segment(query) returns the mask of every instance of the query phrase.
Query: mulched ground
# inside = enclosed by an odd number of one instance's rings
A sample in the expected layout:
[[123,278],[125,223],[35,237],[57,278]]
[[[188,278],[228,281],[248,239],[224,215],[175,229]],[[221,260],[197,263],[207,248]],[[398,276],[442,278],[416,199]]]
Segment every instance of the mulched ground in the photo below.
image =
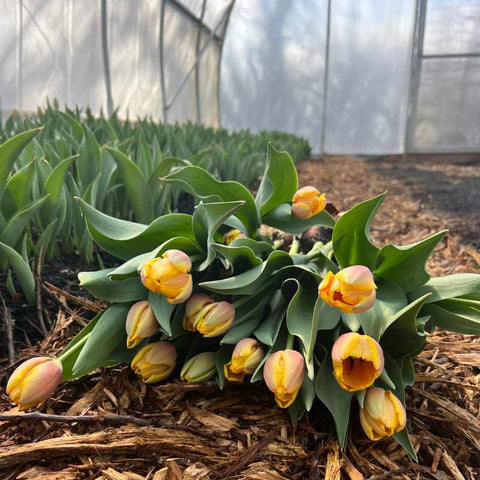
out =
[[[416,363],[417,383],[407,394],[409,426],[420,461],[417,465],[391,440],[372,443],[360,432],[357,421],[358,413],[353,411],[350,441],[345,452],[339,452],[328,413],[317,407],[293,429],[287,414],[274,407],[271,395],[260,386],[235,386],[221,393],[212,385],[185,385],[178,383],[147,387],[137,380],[127,367],[104,370],[61,386],[55,397],[42,406],[41,413],[80,416],[61,423],[43,419],[0,421],[0,479],[74,479],[136,480],[147,479],[247,479],[270,480],[299,479],[438,479],[480,479],[480,342],[478,338],[439,331],[429,337],[427,347]],[[374,242],[412,243],[448,226],[452,232],[437,248],[428,267],[433,275],[479,271],[480,221],[480,169],[477,156],[459,157],[430,156],[410,158],[392,157],[363,161],[342,156],[305,162],[298,166],[301,186],[311,184],[325,191],[329,200],[340,210],[387,190],[389,194],[372,225]],[[33,328],[14,331],[17,362],[36,354],[55,355],[99,308],[76,286],[74,272],[84,267],[79,259],[70,270],[67,257],[60,262],[46,262],[41,274],[46,288],[42,300],[42,312],[54,325],[47,339],[25,349],[25,343],[41,335]],[[18,298],[15,303],[4,291],[2,281],[2,293],[19,325],[26,316],[36,325],[38,309],[27,310]],[[0,379],[3,386],[12,369],[5,357],[0,363]],[[1,390],[0,408],[5,414],[18,414]],[[90,415],[101,415],[102,422],[91,422]]]

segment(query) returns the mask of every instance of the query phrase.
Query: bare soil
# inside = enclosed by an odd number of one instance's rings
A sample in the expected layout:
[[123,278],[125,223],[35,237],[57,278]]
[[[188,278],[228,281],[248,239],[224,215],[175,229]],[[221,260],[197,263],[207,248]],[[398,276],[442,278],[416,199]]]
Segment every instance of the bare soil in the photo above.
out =
[[[417,383],[407,391],[408,420],[412,440],[419,456],[419,463],[415,463],[390,439],[372,444],[358,428],[358,412],[352,411],[350,439],[346,451],[339,451],[329,414],[318,406],[295,427],[291,426],[288,414],[275,407],[270,394],[261,386],[239,385],[220,393],[214,384],[186,385],[177,382],[148,387],[137,380],[127,366],[96,372],[82,379],[62,385],[55,396],[41,407],[40,412],[45,414],[98,416],[94,423],[80,418],[75,424],[36,419],[8,421],[0,419],[0,479],[76,479],[135,480],[154,479],[255,479],[259,480],[312,479],[468,479],[480,479],[480,338],[438,331],[428,337],[427,348],[416,361]],[[408,244],[428,236],[443,228],[450,228],[450,234],[437,248],[428,267],[433,275],[443,275],[458,272],[479,272],[480,156],[457,157],[423,156],[404,159],[400,157],[360,160],[349,157],[330,157],[298,164],[300,185],[316,185],[338,209],[342,210],[388,189],[389,193],[372,226],[372,236],[376,243]],[[78,289],[73,275],[82,267],[66,257],[61,265],[45,263],[42,280],[48,279],[43,304],[53,326],[48,338],[21,349],[31,332],[15,331],[17,363],[29,356],[41,354],[55,355],[101,306]],[[0,404],[3,413],[18,415],[2,390]],[[3,291],[6,302],[12,307],[12,316],[19,317],[26,312]],[[2,386],[13,368],[5,357],[0,362]],[[28,314],[35,323],[37,311],[33,308]],[[68,292],[63,293],[48,284],[52,284]]]

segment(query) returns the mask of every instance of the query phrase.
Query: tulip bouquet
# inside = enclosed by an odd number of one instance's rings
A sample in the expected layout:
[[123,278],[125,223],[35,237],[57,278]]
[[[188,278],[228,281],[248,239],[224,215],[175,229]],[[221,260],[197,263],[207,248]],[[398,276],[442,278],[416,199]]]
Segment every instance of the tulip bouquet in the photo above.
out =
[[[169,212],[145,226],[107,216],[82,200],[78,200],[93,241],[123,262],[114,268],[78,274],[82,286],[94,296],[111,304],[69,343],[58,359],[32,359],[17,369],[10,380],[7,393],[24,409],[36,405],[48,397],[61,379],[66,380],[82,376],[98,368],[125,362],[147,383],[156,383],[178,374],[182,381],[201,382],[215,378],[220,389],[230,382],[264,381],[279,407],[288,409],[294,422],[311,410],[316,397],[332,413],[340,445],[345,444],[353,401],[360,406],[355,418],[372,441],[392,435],[415,458],[406,429],[405,387],[414,383],[413,359],[423,349],[427,333],[437,326],[463,333],[480,333],[480,275],[466,274],[430,279],[424,265],[445,231],[412,245],[378,247],[369,240],[369,225],[384,196],[372,198],[334,218],[325,211],[325,197],[314,187],[297,188],[297,174],[290,156],[269,146],[265,173],[255,198],[241,183],[218,180],[197,165],[177,169],[160,180],[164,186],[193,195],[198,200],[193,215]],[[288,252],[264,233],[263,224],[296,236],[317,225],[331,230],[331,241],[315,243],[307,252],[295,236]]]

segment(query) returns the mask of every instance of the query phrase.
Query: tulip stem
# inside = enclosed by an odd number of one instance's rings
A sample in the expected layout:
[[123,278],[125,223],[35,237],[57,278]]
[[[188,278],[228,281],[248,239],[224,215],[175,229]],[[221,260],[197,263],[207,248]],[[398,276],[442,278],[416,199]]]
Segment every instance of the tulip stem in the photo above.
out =
[[275,240],[273,246],[274,250],[278,250],[284,243],[284,239],[277,239],[279,240]]
[[294,336],[290,334],[288,334],[288,336],[285,349],[287,350],[291,350],[293,348],[294,340]]
[[74,345],[70,348],[62,353],[58,358],[59,361],[63,362],[84,345],[88,339],[91,333],[90,331],[88,334],[87,334],[83,337]]
[[299,240],[295,239],[294,239],[290,247],[289,252],[290,255],[297,254],[298,254],[299,250],[300,244]]

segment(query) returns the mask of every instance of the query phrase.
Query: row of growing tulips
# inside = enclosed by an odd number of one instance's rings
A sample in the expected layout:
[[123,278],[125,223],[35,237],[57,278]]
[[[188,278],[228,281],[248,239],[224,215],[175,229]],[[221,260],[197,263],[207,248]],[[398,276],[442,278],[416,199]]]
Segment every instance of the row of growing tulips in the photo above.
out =
[[[264,152],[269,138],[275,138],[286,147],[294,148],[298,160],[304,160],[309,154],[308,142],[293,135],[276,132],[265,132],[255,135],[247,131],[237,132],[210,129],[197,125],[159,125],[146,118],[133,122],[119,119],[116,114],[109,118],[93,116],[88,109],[84,112],[78,109],[61,111],[49,105],[45,110],[39,109],[36,114],[24,117],[15,112],[4,123],[0,122],[0,237],[1,269],[9,268],[8,288],[13,294],[19,283],[30,304],[35,303],[35,283],[30,268],[30,258],[38,256],[43,246],[48,258],[77,251],[90,263],[94,258],[93,245],[74,196],[80,198],[107,214],[115,217],[147,223],[162,215],[179,209],[179,194],[174,188],[163,187],[158,180],[178,167],[195,164],[202,165],[223,180],[233,179],[248,184],[259,176],[264,165]],[[13,280],[12,271],[16,273],[16,285]]]
[[[288,409],[294,423],[313,408],[315,397],[331,412],[341,447],[346,443],[352,401],[356,399],[360,408],[359,423],[371,440],[392,436],[415,458],[415,453],[406,431],[405,387],[414,383],[413,360],[424,347],[427,333],[437,326],[464,333],[480,333],[479,293],[480,275],[466,274],[430,279],[424,265],[443,233],[412,245],[377,247],[370,242],[368,233],[371,220],[384,195],[363,202],[334,219],[325,210],[325,199],[315,187],[298,188],[296,170],[288,154],[269,147],[265,172],[255,198],[239,183],[218,181],[199,167],[187,166],[161,179],[162,183],[184,189],[200,200],[192,215],[167,214],[144,226],[106,216],[85,202],[79,202],[91,236],[99,246],[125,262],[118,267],[79,274],[81,285],[98,298],[112,303],[69,343],[58,359],[35,358],[22,365],[13,374],[7,388],[12,400],[26,409],[50,397],[61,380],[74,379],[100,368],[126,362],[147,383],[163,381],[177,371],[182,381],[200,382],[215,378],[221,389],[227,382],[264,381],[279,406]],[[332,241],[316,244],[306,252],[295,239],[287,252],[279,249],[279,244],[261,234],[260,225],[266,225],[297,235],[318,224],[332,229]]]

